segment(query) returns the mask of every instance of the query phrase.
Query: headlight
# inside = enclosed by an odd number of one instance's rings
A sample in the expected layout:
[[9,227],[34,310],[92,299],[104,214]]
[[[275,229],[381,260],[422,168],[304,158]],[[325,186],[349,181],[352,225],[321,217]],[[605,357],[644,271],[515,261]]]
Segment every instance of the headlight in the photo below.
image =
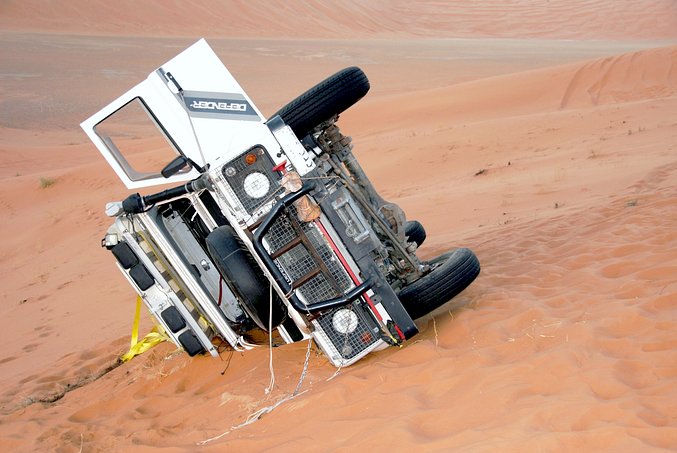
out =
[[334,329],[341,334],[349,334],[354,332],[358,325],[358,318],[356,314],[351,310],[347,309],[338,309],[334,314],[332,318],[332,324]]
[[264,197],[269,192],[270,186],[270,182],[267,176],[262,173],[258,172],[253,172],[245,177],[243,184],[245,193],[250,197],[256,199]]

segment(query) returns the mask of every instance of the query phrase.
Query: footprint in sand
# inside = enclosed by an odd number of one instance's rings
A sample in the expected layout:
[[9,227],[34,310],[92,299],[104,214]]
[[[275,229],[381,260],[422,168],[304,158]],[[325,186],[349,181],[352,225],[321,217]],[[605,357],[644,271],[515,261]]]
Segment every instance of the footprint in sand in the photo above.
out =
[[35,350],[40,344],[35,343],[31,343],[23,347],[22,350],[26,352],[31,352]]

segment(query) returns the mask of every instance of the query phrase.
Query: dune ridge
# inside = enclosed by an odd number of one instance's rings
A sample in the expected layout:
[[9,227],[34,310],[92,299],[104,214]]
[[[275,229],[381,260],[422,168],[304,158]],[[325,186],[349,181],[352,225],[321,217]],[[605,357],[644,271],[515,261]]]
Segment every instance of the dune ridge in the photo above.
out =
[[[673,97],[677,94],[677,46],[667,46],[558,66],[481,79],[455,85],[427,90],[422,89],[411,94],[405,93],[381,98],[369,104],[368,108],[380,112],[379,116],[383,121],[373,127],[401,128],[409,118],[427,115],[446,119],[470,121],[475,117],[481,120],[498,117],[539,114],[567,109],[584,108]],[[396,123],[394,116],[398,116],[405,119]]]

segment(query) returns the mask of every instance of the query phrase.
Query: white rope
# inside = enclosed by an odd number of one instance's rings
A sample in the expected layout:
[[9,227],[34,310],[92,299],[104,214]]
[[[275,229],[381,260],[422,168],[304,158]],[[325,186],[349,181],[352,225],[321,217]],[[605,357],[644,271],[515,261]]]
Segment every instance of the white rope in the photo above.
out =
[[268,323],[269,331],[269,361],[270,381],[268,386],[265,390],[265,394],[268,395],[272,392],[275,382],[275,377],[273,365],[273,358],[272,335],[272,323],[273,301],[273,294],[272,283],[269,286],[269,325]]
[[[228,430],[217,436],[197,442],[197,445],[203,445],[221,438],[233,431],[253,423],[261,418],[265,414],[269,413],[282,404],[295,398],[307,392],[309,390],[300,391],[306,375],[309,363],[312,342],[309,338],[308,342],[304,364],[299,380],[292,394],[290,394],[273,404],[262,408],[249,415],[245,421],[239,425],[233,426]],[[271,283],[270,288],[270,302],[269,325],[269,367],[271,375],[269,386],[264,390],[268,396],[273,390],[275,379],[272,356],[272,318],[273,290]],[[331,379],[337,375],[341,368],[339,368]]]
[[338,376],[342,368],[342,365],[336,369],[336,370],[333,375],[326,379],[326,382],[333,380],[336,376]]
[[[197,442],[197,445],[203,445],[221,438],[233,431],[253,423],[261,418],[265,414],[269,413],[282,404],[295,398],[307,392],[309,390],[306,390],[299,392],[305,378],[308,367],[312,342],[309,338],[303,369],[298,383],[293,393],[289,395],[272,405],[264,407],[249,415],[245,421],[239,425],[233,426],[228,430],[217,436]],[[338,370],[334,375],[338,374]]]
[[308,342],[305,360],[301,375],[296,387],[292,395],[293,397],[297,396],[305,378],[309,362],[310,354],[311,350],[312,340],[309,338]]
[[269,413],[276,408],[285,402],[293,399],[302,394],[307,392],[309,390],[307,390],[295,395],[290,395],[284,398],[272,405],[264,407],[253,413],[248,416],[245,422],[235,426],[232,426],[231,429],[217,436],[201,441],[197,442],[197,445],[204,445],[208,443],[221,438],[235,430],[251,424],[257,421],[265,414]]

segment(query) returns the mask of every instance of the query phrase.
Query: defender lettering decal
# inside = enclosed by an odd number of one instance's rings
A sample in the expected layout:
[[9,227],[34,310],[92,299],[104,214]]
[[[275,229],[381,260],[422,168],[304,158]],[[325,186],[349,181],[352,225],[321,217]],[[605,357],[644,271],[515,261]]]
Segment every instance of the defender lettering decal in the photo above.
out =
[[216,93],[194,92],[185,91],[183,99],[188,110],[191,116],[230,119],[234,120],[259,121],[260,119],[252,106],[241,94],[233,93]]
[[189,107],[192,110],[219,110],[239,112],[246,112],[247,108],[247,104],[234,102],[230,103],[226,102],[220,102],[204,100],[193,100]]

